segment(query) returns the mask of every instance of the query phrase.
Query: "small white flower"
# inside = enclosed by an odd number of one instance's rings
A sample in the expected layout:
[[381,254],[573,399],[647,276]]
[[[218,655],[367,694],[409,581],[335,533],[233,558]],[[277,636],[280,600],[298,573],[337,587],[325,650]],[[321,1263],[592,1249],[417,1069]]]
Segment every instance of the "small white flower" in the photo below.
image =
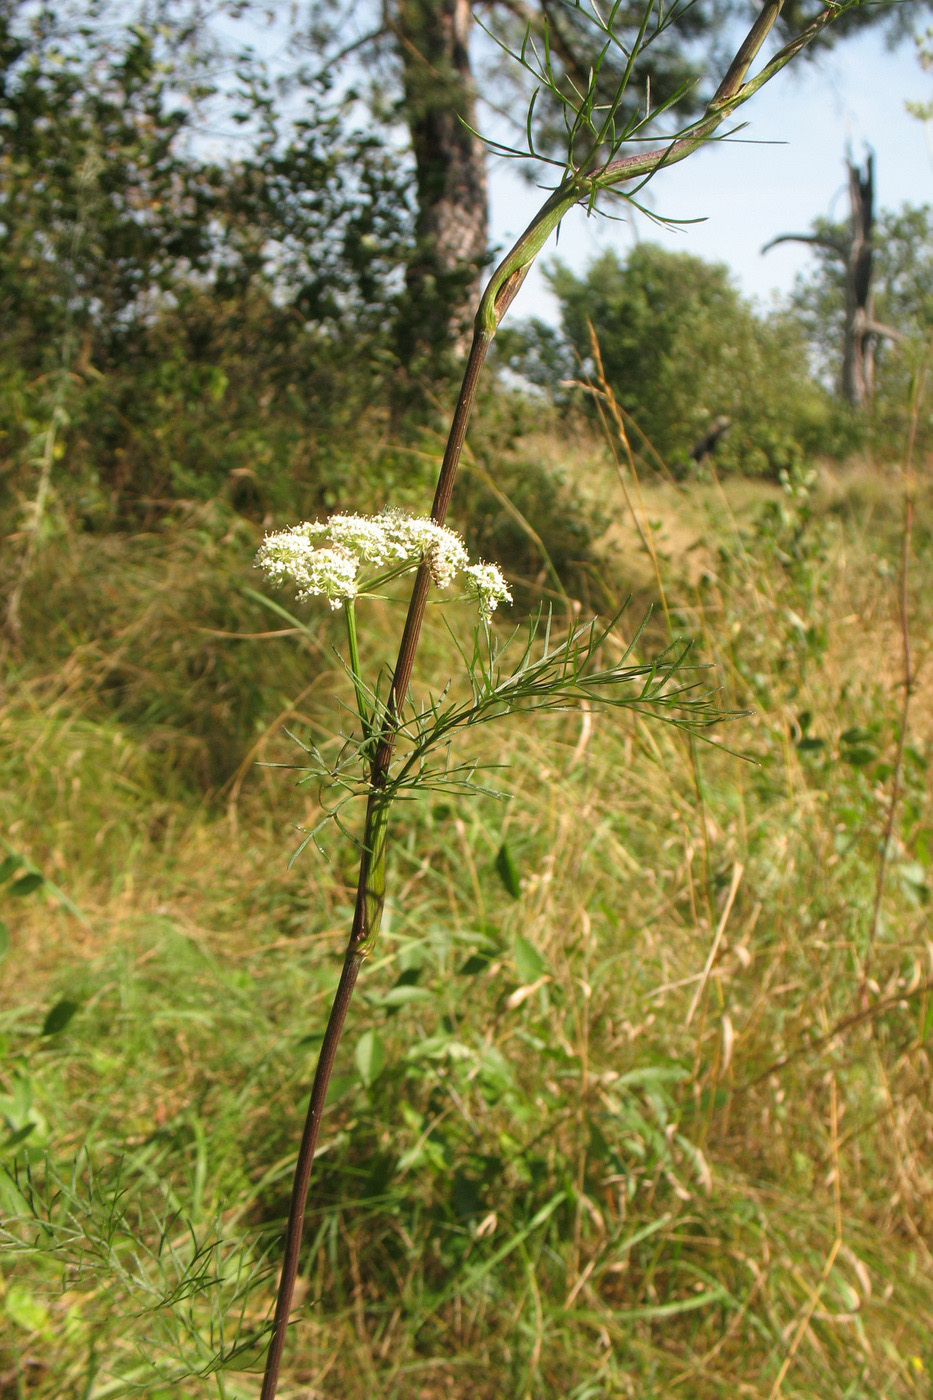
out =
[[501,602],[513,602],[505,579],[498,566],[480,561],[476,564],[467,566],[463,571],[466,578],[466,586],[468,594],[476,597],[481,607],[490,615]]
[[391,511],[384,516],[387,534],[395,547],[397,559],[426,558],[434,581],[439,587],[448,587],[458,572],[467,565],[469,557],[462,540],[456,532],[427,518],[411,516],[399,511]]
[[358,561],[352,553],[341,547],[314,548],[308,537],[309,526],[304,525],[266,536],[257,556],[257,564],[278,584],[290,579],[296,583],[299,597],[325,595],[334,609],[357,594]]
[[360,562],[381,566],[393,558],[392,543],[382,517],[370,517],[355,515],[339,514],[331,517],[325,527],[333,543],[356,554]]
[[337,608],[345,601],[356,596],[357,590],[358,560],[348,551],[340,547],[326,548],[314,550],[308,562],[304,579],[298,579],[300,597],[320,595],[327,597],[332,608]]
[[467,592],[489,616],[500,602],[512,600],[504,578],[497,566],[480,562],[472,566],[462,539],[456,532],[428,518],[412,516],[396,509],[377,515],[336,514],[326,521],[306,522],[266,536],[255,561],[275,583],[294,581],[300,597],[324,595],[335,609],[377,580],[378,571],[395,564],[414,567],[424,558],[436,586],[447,588],[461,572],[465,577]]

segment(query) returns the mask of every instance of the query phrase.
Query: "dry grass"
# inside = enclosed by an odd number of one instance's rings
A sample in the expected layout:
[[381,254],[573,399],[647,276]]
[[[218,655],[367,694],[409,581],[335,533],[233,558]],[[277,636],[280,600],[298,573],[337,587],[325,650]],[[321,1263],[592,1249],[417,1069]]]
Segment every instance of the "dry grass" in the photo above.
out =
[[[863,975],[899,716],[896,480],[862,468],[810,497],[643,485],[641,535],[623,537],[616,589],[663,587],[672,629],[692,632],[728,703],[752,711],[719,735],[754,763],[651,724],[584,713],[485,732],[485,758],[509,762],[512,803],[453,808],[439,799],[404,807],[398,821],[387,932],[362,985],[326,1127],[307,1257],[305,1301],[281,1394],[291,1397],[590,1397],[919,1400],[931,1387],[933,1120],[929,1099],[931,1026],[929,706],[919,691],[875,951]],[[0,1338],[0,1395],[250,1397],[257,1385],[232,1361],[220,1379],[205,1374],[220,1346],[214,1297],[228,1306],[230,1270],[212,1254],[204,1288],[192,1290],[185,1221],[200,1246],[221,1234],[247,1274],[277,1242],[309,1069],[344,939],[354,854],[334,842],[285,871],[294,826],[314,819],[314,795],[252,759],[291,760],[278,720],[319,735],[334,691],[323,636],[229,637],[280,630],[241,590],[251,542],[218,516],[160,540],[82,541],[50,566],[23,610],[34,643],[12,677],[1,714],[7,842],[81,910],[76,918],[49,887],[7,904],[4,1106],[7,1162],[27,1162],[51,1224],[13,1229]],[[352,1059],[367,1029],[382,1038],[387,1065],[367,1086]],[[521,897],[512,900],[494,871],[504,841],[522,877]],[[248,1338],[269,1304],[268,1283],[248,1296],[240,1330]],[[44,1015],[64,998],[79,1008],[64,1030],[42,1035]],[[914,592],[929,589],[929,554],[918,538]],[[930,622],[917,607],[914,642],[922,666]],[[430,664],[446,666],[439,632]]]

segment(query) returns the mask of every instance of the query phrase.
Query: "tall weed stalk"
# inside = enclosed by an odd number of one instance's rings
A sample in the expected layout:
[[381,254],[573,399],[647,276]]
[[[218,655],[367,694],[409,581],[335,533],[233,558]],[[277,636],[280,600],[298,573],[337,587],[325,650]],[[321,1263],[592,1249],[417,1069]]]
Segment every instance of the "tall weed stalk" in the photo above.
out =
[[[613,628],[590,625],[554,642],[549,621],[533,623],[512,670],[486,627],[461,654],[467,668],[471,698],[462,708],[440,700],[416,709],[409,695],[436,560],[426,547],[418,563],[387,697],[368,687],[359,667],[353,597],[330,596],[347,611],[349,663],[360,733],[350,744],[351,757],[362,767],[364,778],[348,787],[348,795],[366,795],[354,915],[340,977],[319,1056],[296,1167],[276,1309],[261,1394],[267,1400],[276,1396],[288,1323],[293,1304],[311,1171],[329,1084],[345,1022],[361,967],[376,945],[385,901],[390,809],[403,790],[450,784],[459,792],[475,786],[472,770],[430,765],[430,751],[447,745],[456,730],[522,710],[564,708],[592,701],[655,713],[694,731],[718,717],[706,701],[693,698],[691,683],[677,680],[687,656],[676,646],[648,667],[630,665],[631,646],[623,650],[622,662],[606,666],[601,659]],[[479,304],[472,340],[429,518],[437,528],[446,521],[482,369],[495,335],[540,250],[578,204],[592,212],[604,192],[618,193],[637,208],[639,191],[663,168],[690,157],[718,135],[727,119],[851,5],[831,2],[816,19],[749,76],[783,8],[784,0],[766,0],[700,118],[650,150],[623,154],[623,147],[646,139],[660,112],[651,110],[649,94],[631,106],[626,100],[638,54],[654,37],[678,19],[684,6],[649,3],[635,41],[628,47],[615,32],[620,2],[587,14],[599,37],[600,55],[583,88],[563,86],[554,70],[547,35],[540,50],[528,32],[520,49],[510,55],[560,107],[567,131],[566,158],[554,161],[559,182],[492,275]],[[621,55],[620,78],[608,103],[601,96],[601,68]],[[534,100],[527,115],[528,149],[498,148],[507,155],[538,158],[533,138]]]
[[911,702],[917,680],[910,633],[910,600],[915,498],[915,457],[917,434],[922,406],[925,400],[933,342],[930,342],[925,357],[915,373],[912,387],[908,435],[903,471],[903,519],[897,604],[903,668],[901,704],[898,723],[896,748],[889,799],[880,843],[876,884],[862,973],[863,985],[868,982],[870,966],[881,922],[884,895],[891,849],[901,792],[901,786],[908,735]]

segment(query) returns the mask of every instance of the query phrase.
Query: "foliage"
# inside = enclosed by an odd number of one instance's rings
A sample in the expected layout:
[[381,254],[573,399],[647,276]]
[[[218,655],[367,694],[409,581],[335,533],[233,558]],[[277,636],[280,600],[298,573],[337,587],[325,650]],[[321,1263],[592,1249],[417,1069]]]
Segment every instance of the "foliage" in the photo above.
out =
[[579,276],[557,261],[547,275],[561,306],[563,341],[558,344],[532,326],[513,340],[507,363],[522,372],[527,366],[539,382],[557,369],[566,376],[573,351],[578,364],[591,365],[592,326],[597,332],[604,374],[630,424],[632,446],[654,465],[659,457],[674,471],[687,471],[690,451],[719,415],[731,418],[731,428],[715,452],[717,469],[772,476],[797,465],[809,452],[838,448],[845,426],[827,396],[807,375],[803,338],[791,319],[777,310],[761,316],[738,294],[725,267],[642,243],[622,262],[614,252],[602,254]]
[[[293,1382],[351,1395],[469,1388],[480,1394],[667,1395],[689,1380],[712,1395],[777,1394],[790,1374],[804,1394],[839,1385],[905,1397],[927,1372],[928,1275],[909,1267],[926,1235],[928,1190],[917,1165],[930,1120],[923,1094],[930,1023],[920,906],[929,896],[927,752],[896,739],[914,765],[901,807],[886,801],[884,759],[898,723],[888,696],[849,655],[832,674],[825,542],[811,550],[808,483],[787,472],[785,501],[741,532],[711,515],[697,518],[701,539],[722,532],[720,570],[711,551],[701,587],[664,577],[649,515],[637,530],[655,569],[661,613],[649,629],[630,629],[618,598],[613,628],[579,626],[570,598],[566,630],[532,619],[516,654],[490,629],[464,649],[466,694],[450,685],[451,641],[428,612],[424,700],[409,708],[409,682],[426,590],[414,593],[387,702],[383,647],[394,598],[370,600],[378,625],[360,641],[347,604],[349,666],[334,672],[326,625],[307,627],[241,577],[258,532],[231,499],[155,502],[141,530],[72,532],[66,516],[34,560],[0,714],[3,809],[19,906],[7,948],[20,996],[0,1014],[4,1284],[3,1380],[42,1395],[241,1395],[263,1338],[266,1259],[276,1256],[297,1115],[322,1009],[336,1006],[323,1043],[335,1050],[360,959],[370,956],[351,1074],[340,1074],[326,1118],[317,1074],[309,1124],[325,1131],[307,1281],[326,1308],[304,1310],[288,1364]],[[357,742],[367,806],[353,930],[335,995],[331,935],[346,930],[352,870],[339,850],[330,870],[278,872],[281,827],[293,818],[254,759],[279,767],[283,719],[324,773],[339,778]],[[699,755],[688,725],[646,726],[644,711],[673,703],[700,721],[713,717],[675,678],[685,647],[669,646],[674,581],[685,624],[721,662],[730,701],[756,685],[771,707],[756,723],[764,781],[739,787],[722,743]],[[226,307],[233,336],[247,290],[264,334],[272,310],[288,310],[254,247],[242,283],[179,284],[177,309]],[[543,210],[556,218],[621,174],[590,163],[618,134],[587,84],[577,117],[595,144]],[[455,810],[447,800],[477,768],[511,759],[523,803],[505,817]],[[428,801],[398,804],[391,848],[399,896],[386,898],[386,797],[456,728],[464,765],[419,772]],[[76,279],[42,461],[47,485],[61,428],[73,424],[71,335],[90,305]],[[477,322],[480,349],[545,235],[543,225],[499,266]],[[209,443],[219,432],[226,371],[205,357],[191,391]],[[544,710],[545,739],[528,729],[493,753],[483,722],[511,705]],[[775,637],[792,638],[805,602],[824,609],[825,634],[776,662]],[[814,708],[796,709],[803,687],[822,695],[828,751],[810,771]],[[356,697],[358,734],[334,733],[327,699]],[[871,873],[880,831],[886,857],[904,878],[886,891]],[[302,825],[314,829],[327,794],[299,793]],[[854,819],[841,846],[829,844],[839,796]],[[193,778],[185,745],[210,755],[209,772]],[[749,557],[773,558],[774,600]],[[165,404],[189,391],[187,351]],[[186,467],[168,455],[165,479],[176,492]],[[286,627],[250,626],[258,605]],[[709,124],[750,84],[713,103]],[[744,629],[754,671],[736,662]],[[742,85],[753,46],[744,46],[735,67]],[[223,785],[228,809],[202,801]],[[608,696],[616,724],[593,712]]]
[[[5,74],[0,117],[5,136],[1,212],[4,231],[0,286],[7,317],[41,330],[40,342],[55,349],[67,317],[80,333],[93,331],[92,361],[105,371],[178,287],[212,288],[222,301],[257,284],[316,326],[347,316],[380,315],[400,261],[407,228],[405,199],[392,163],[374,136],[350,128],[340,113],[307,99],[291,121],[277,115],[260,65],[237,72],[245,90],[235,120],[262,124],[245,155],[206,159],[198,130],[199,108],[214,92],[206,83],[184,86],[184,72],[164,60],[155,31],[137,25],[111,32],[27,29],[27,8],[17,25],[4,16],[2,61]],[[27,353],[32,343],[23,335],[19,350]]]
[[[589,70],[599,68],[603,41],[593,23],[594,16],[606,15],[623,44],[634,51],[645,7],[630,0],[616,0],[602,8],[575,0],[538,0],[519,6],[508,0],[493,0],[492,4],[470,5],[496,43],[515,50],[526,36],[547,50],[559,88],[566,96],[586,86]],[[738,26],[747,26],[756,8],[745,0],[703,0],[699,3],[657,6],[660,21],[649,45],[637,53],[632,88],[641,92],[647,78],[658,109],[673,99],[681,117],[696,114],[704,99],[697,80],[717,61]],[[395,0],[382,10],[367,0],[355,0],[335,17],[332,7],[317,0],[309,9],[304,43],[318,61],[306,67],[304,77],[334,82],[333,60],[345,63],[363,52],[373,79],[368,95],[379,119],[408,120],[406,98],[398,93],[399,52],[417,22],[418,5]],[[930,6],[930,0],[903,0],[895,6],[854,5],[820,38],[819,45],[831,45],[846,36],[879,24],[901,34]],[[498,115],[523,110],[531,92],[512,63],[504,61],[487,45],[477,65],[480,94],[490,93]],[[547,112],[540,129],[540,153],[551,156],[565,146],[565,133],[558,102],[545,93],[540,101]],[[807,0],[786,4],[778,24],[786,38],[804,29],[820,11],[820,5]],[[597,99],[604,104],[616,87],[624,65],[618,53],[605,55]],[[356,22],[356,42],[347,43],[347,11]]]
[[[419,339],[438,349],[463,337],[487,235],[487,193],[478,133],[477,94],[511,127],[503,151],[521,156],[524,171],[537,179],[548,162],[562,166],[567,156],[568,111],[583,99],[601,113],[613,108],[622,90],[630,89],[619,126],[636,119],[644,97],[643,124],[652,139],[663,140],[670,134],[664,118],[673,111],[681,122],[701,114],[709,97],[702,80],[762,9],[748,0],[679,0],[645,6],[635,0],[612,0],[604,7],[585,0],[486,0],[481,6],[469,0],[351,0],[339,8],[316,0],[303,11],[295,32],[297,44],[312,56],[300,66],[300,81],[312,86],[348,83],[363,96],[376,127],[393,128],[412,154],[417,247],[408,271],[408,300],[398,326],[405,359]],[[874,24],[902,34],[931,0],[898,0],[897,4],[844,3],[833,7],[833,23],[816,37],[817,47]],[[817,20],[823,6],[810,0],[795,0],[780,7],[777,33],[790,40]],[[536,136],[528,153],[523,118],[532,100]],[[471,18],[485,32],[471,39]]]
[[[55,411],[68,417],[57,452],[66,454],[63,495],[92,521],[140,502],[182,496],[205,498],[251,481],[258,500],[269,487],[271,452],[305,472],[314,438],[355,423],[379,378],[411,220],[393,163],[373,136],[351,129],[340,114],[308,105],[281,133],[268,116],[262,138],[247,156],[206,159],[196,135],[197,99],[207,100],[208,88],[179,94],[180,72],[163,62],[153,33],[139,28],[79,36],[26,28],[27,11],[4,15],[0,122],[5,135],[0,186],[0,371],[9,387],[0,422],[8,483],[30,490],[32,446]],[[261,72],[253,70],[244,116],[269,113]],[[335,473],[330,463],[313,475],[317,499],[325,498]]]
[[[917,52],[918,61],[922,69],[928,73],[933,67],[933,26],[921,34],[915,34],[914,38]],[[919,120],[926,122],[933,121],[933,103],[929,102],[925,103],[908,101],[905,105],[908,111]]]

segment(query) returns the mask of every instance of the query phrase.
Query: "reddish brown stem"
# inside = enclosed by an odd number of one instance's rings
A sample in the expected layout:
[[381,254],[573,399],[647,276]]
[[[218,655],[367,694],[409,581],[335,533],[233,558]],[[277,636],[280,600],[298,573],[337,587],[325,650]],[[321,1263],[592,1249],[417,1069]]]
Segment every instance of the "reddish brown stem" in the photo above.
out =
[[261,1393],[261,1400],[272,1400],[276,1393],[287,1327],[294,1294],[311,1171],[330,1079],[344,1023],[362,961],[358,955],[348,953],[334,999],[319,1057],[297,1161],[290,1205],[280,1285],[277,1300],[272,1334]]
[[[767,0],[701,122],[684,138],[658,151],[625,156],[596,171],[589,186],[574,177],[557,189],[491,277],[479,307],[472,344],[436,488],[431,517],[441,525],[445,522],[482,367],[496,330],[548,235],[586,191],[650,175],[664,165],[683,159],[710,137],[728,113],[754,93],[836,14],[832,3],[794,42],[780,51],[755,79],[745,82],[747,72],[785,0]],[[370,769],[371,791],[353,927],[347,947],[342,974],[321,1051],[299,1155],[286,1236],[286,1252],[261,1400],[274,1400],[297,1271],[309,1179],[330,1076],[357,975],[378,928],[384,874],[386,809],[384,796],[401,713],[409,688],[430,585],[430,569],[422,562],[415,578],[384,721]],[[372,837],[376,809],[381,813],[378,853]]]
[[[319,1057],[298,1155],[290,1204],[281,1277],[260,1400],[275,1400],[287,1328],[294,1296],[312,1166],[334,1062],[360,968],[377,933],[384,890],[386,811],[377,817],[392,758],[401,710],[410,685],[431,579],[429,567],[423,563],[417,571],[399,649],[386,716],[371,767],[372,794],[369,801],[353,923],[338,984]],[[433,503],[432,518],[442,525],[447,513],[482,368],[493,336],[478,329],[473,341],[452,423]],[[378,845],[373,836],[378,828]]]

